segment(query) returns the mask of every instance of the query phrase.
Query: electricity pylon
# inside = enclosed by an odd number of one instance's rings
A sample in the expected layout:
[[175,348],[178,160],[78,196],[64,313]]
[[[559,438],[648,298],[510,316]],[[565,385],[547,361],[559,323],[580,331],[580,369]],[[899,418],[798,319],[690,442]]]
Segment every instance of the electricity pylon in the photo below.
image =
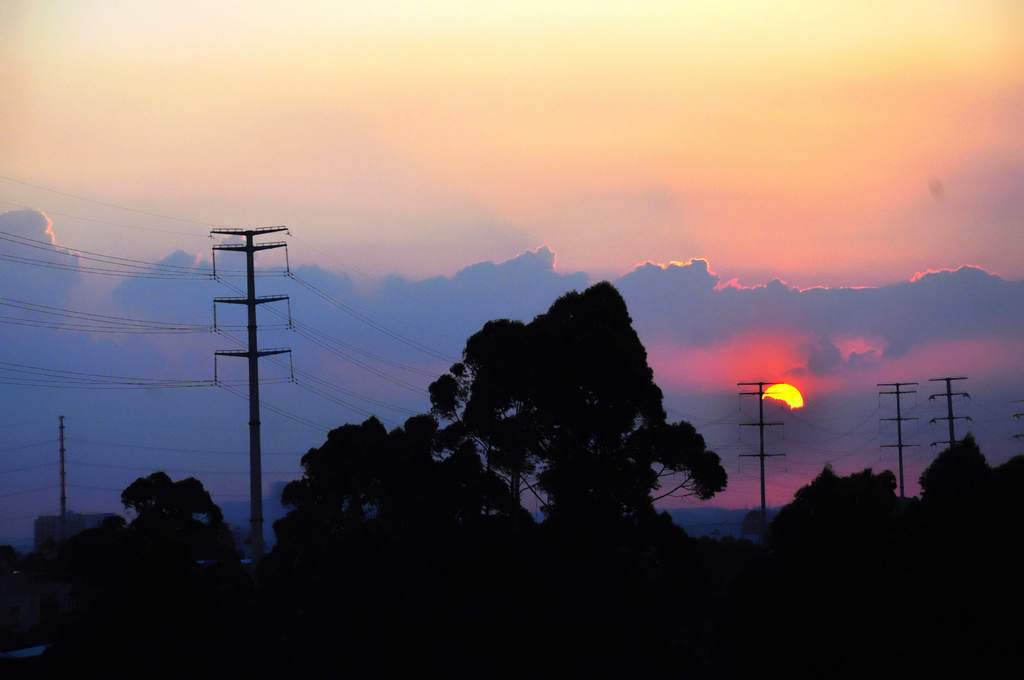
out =
[[958,396],[969,397],[968,392],[952,392],[952,382],[969,379],[966,377],[942,377],[930,379],[929,382],[945,382],[946,388],[945,392],[937,393],[930,396],[928,400],[933,400],[939,397],[945,397],[947,404],[947,416],[931,418],[930,422],[934,423],[940,420],[946,420],[948,423],[949,439],[946,441],[940,441],[932,442],[932,446],[947,443],[951,449],[956,444],[957,440],[955,434],[955,420],[973,420],[968,416],[955,416],[953,406],[953,397]]
[[[218,250],[241,252],[246,254],[246,272],[247,288],[245,297],[227,297],[215,298],[214,303],[238,304],[247,306],[248,319],[247,323],[248,341],[246,350],[221,350],[215,352],[215,356],[246,357],[248,361],[250,459],[250,542],[253,562],[259,561],[264,553],[264,542],[262,498],[261,445],[259,379],[259,361],[261,357],[291,352],[291,349],[277,349],[259,350],[256,308],[259,304],[288,300],[287,296],[279,295],[256,297],[255,287],[254,254],[258,251],[287,247],[285,242],[271,242],[255,243],[255,236],[288,231],[285,226],[247,229],[213,229],[210,234],[244,236],[244,243],[220,244],[213,246],[214,254]],[[214,274],[216,277],[216,266],[214,258]]]
[[903,448],[920,446],[917,444],[908,444],[903,441],[902,425],[903,421],[917,420],[917,417],[906,417],[902,416],[901,395],[916,394],[918,390],[901,390],[902,387],[919,385],[915,382],[881,383],[876,385],[880,387],[892,387],[893,390],[880,391],[879,395],[894,395],[896,399],[896,418],[881,418],[882,421],[894,421],[897,425],[897,444],[883,444],[881,448],[898,448],[898,463],[900,499],[905,498],[903,455]]

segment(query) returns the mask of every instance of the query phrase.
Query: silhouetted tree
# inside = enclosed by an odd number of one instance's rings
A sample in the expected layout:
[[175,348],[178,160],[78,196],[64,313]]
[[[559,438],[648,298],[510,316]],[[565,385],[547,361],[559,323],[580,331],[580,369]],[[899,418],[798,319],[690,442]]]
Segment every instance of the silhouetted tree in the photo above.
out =
[[[654,513],[652,495],[688,494],[707,499],[726,485],[719,459],[689,423],[667,423],[661,394],[620,295],[603,283],[582,293],[568,294],[530,323],[491,321],[467,341],[463,359],[430,386],[433,415],[417,416],[389,432],[376,418],[332,430],[324,445],[302,457],[303,477],[287,485],[281,498],[290,512],[274,526],[279,542],[262,566],[261,578],[276,616],[288,622],[281,630],[278,647],[297,650],[288,659],[290,673],[382,672],[394,671],[392,646],[420,661],[421,671],[451,676],[490,674],[501,668],[509,672],[535,673],[541,662],[574,674],[655,668],[671,658],[677,669],[695,667],[703,641],[696,604],[700,590],[692,543],[667,515]],[[539,525],[522,508],[523,492],[543,497],[548,519]]]
[[492,468],[505,475],[516,500],[527,475],[536,473],[538,491],[543,493],[544,508],[553,520],[578,525],[640,521],[653,515],[652,494],[663,485],[668,488],[660,494],[689,494],[706,500],[725,487],[727,477],[718,459],[691,425],[667,423],[661,395],[621,295],[609,284],[605,283],[560,297],[547,312],[527,324],[505,320],[489,322],[466,342],[463,359],[429,387],[434,413],[447,423],[440,438],[449,447],[472,446]]
[[284,545],[313,539],[312,531],[324,537],[339,537],[357,531],[400,533],[458,528],[473,525],[481,518],[485,505],[507,505],[507,491],[497,478],[485,472],[478,458],[458,449],[441,454],[435,451],[436,423],[432,417],[425,415],[408,419],[403,427],[388,432],[380,421],[372,417],[359,425],[345,425],[330,432],[324,445],[307,453],[302,459],[303,477],[284,486],[282,501],[292,512],[274,525],[279,539]]
[[[753,556],[733,585],[734,609],[719,639],[726,647],[721,659],[721,671],[728,677],[745,677],[756,672],[798,677],[852,677],[874,667],[874,659],[885,656],[893,638],[888,637],[896,619],[882,619],[878,613],[886,607],[884,592],[892,575],[889,570],[898,506],[895,477],[889,470],[876,474],[869,469],[846,476],[837,475],[829,465],[812,481],[797,491],[792,502],[780,509],[770,523],[764,540],[769,552]],[[792,640],[800,640],[799,650],[793,648]],[[872,653],[862,651],[870,644]]]
[[1024,456],[1015,456],[993,470],[992,477],[991,498],[993,511],[993,515],[998,518],[999,525],[1012,535],[1020,532],[1024,527]]
[[981,500],[992,481],[992,471],[972,435],[968,434],[965,438],[940,453],[921,475],[920,480],[923,501],[931,504],[949,506]]
[[78,611],[63,625],[46,656],[50,676],[73,673],[93,677],[137,677],[141,672],[164,677],[211,677],[257,670],[251,648],[258,648],[261,632],[254,585],[240,563],[218,507],[198,479],[173,481],[162,471],[134,481],[121,495],[126,507],[137,513],[130,525],[119,518],[107,519],[100,528],[84,531],[63,544],[60,555],[60,570],[72,583]]
[[191,477],[173,482],[165,472],[155,472],[146,477],[138,478],[122,492],[121,498],[125,508],[135,512],[136,516],[131,525],[137,532],[160,535],[162,540],[179,541],[188,546],[193,559],[221,559],[231,557],[234,551],[234,542],[229,530],[223,521],[222,513],[200,481]]
[[895,493],[897,482],[891,470],[875,474],[869,469],[846,476],[838,476],[829,465],[811,482],[797,491],[792,502],[782,508],[771,523],[768,538],[770,546],[790,559],[807,560],[859,560],[861,555],[885,539],[889,531],[898,499]]

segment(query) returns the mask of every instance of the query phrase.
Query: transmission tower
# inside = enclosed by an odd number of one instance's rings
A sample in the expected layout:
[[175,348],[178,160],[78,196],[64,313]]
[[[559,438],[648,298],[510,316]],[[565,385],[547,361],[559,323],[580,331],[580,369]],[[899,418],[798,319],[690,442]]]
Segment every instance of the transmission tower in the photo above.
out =
[[917,386],[916,382],[881,383],[876,385],[880,387],[889,387],[894,389],[880,391],[878,395],[894,395],[896,399],[896,418],[881,418],[882,421],[895,421],[897,426],[897,444],[883,444],[881,448],[898,448],[898,463],[900,499],[905,498],[903,455],[903,448],[920,446],[916,444],[908,444],[903,441],[902,425],[903,421],[917,420],[917,417],[906,417],[902,415],[901,396],[909,394],[916,394],[918,390],[903,390],[902,387]]
[[761,534],[763,535],[767,527],[767,514],[765,476],[765,458],[784,456],[786,454],[765,454],[765,427],[782,426],[783,422],[765,422],[764,417],[764,403],[765,387],[776,383],[770,382],[758,381],[756,382],[739,382],[736,386],[756,386],[758,391],[741,391],[737,394],[744,396],[756,396],[758,400],[758,422],[739,423],[741,427],[746,426],[757,427],[759,434],[759,454],[740,454],[740,457],[754,457],[759,459],[760,473]]
[[962,420],[971,421],[972,419],[968,416],[955,416],[953,406],[953,397],[958,396],[969,397],[968,392],[952,392],[952,382],[969,379],[966,377],[942,377],[930,379],[929,382],[944,382],[946,386],[945,392],[937,393],[930,396],[928,400],[933,400],[939,397],[945,397],[947,404],[947,416],[943,417],[936,417],[931,419],[929,423],[936,423],[937,421],[944,420],[948,422],[949,440],[932,442],[931,446],[936,446],[940,444],[948,444],[950,448],[955,445],[957,441],[955,433],[955,420]]
[[246,229],[211,229],[211,235],[244,236],[245,242],[213,245],[213,258],[214,276],[216,277],[216,250],[245,252],[247,289],[245,297],[217,297],[215,303],[246,305],[248,318],[247,323],[248,341],[246,350],[221,350],[215,352],[215,374],[216,376],[216,356],[243,357],[248,359],[250,461],[250,542],[253,562],[260,560],[264,552],[264,542],[262,498],[261,445],[259,384],[259,361],[261,357],[291,352],[290,348],[258,350],[257,305],[286,300],[289,296],[281,295],[257,297],[255,287],[254,254],[259,251],[287,247],[286,242],[255,242],[255,237],[287,231],[285,226]]

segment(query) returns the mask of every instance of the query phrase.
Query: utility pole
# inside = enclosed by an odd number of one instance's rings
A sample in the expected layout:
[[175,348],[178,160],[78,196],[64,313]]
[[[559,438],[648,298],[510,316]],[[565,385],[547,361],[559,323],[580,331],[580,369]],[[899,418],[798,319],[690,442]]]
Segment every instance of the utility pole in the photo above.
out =
[[245,252],[247,288],[245,297],[229,297],[215,298],[214,303],[238,304],[247,306],[247,329],[248,335],[247,350],[223,350],[215,352],[215,375],[216,371],[216,356],[244,357],[248,359],[250,462],[250,542],[253,562],[259,561],[264,553],[264,542],[262,498],[261,445],[259,381],[259,358],[289,352],[289,349],[277,349],[259,350],[256,308],[259,304],[287,300],[288,296],[280,295],[257,297],[255,287],[254,254],[258,251],[287,247],[285,242],[254,242],[257,236],[288,231],[284,226],[247,229],[213,229],[210,234],[237,236],[245,237],[244,243],[221,244],[213,246],[213,259],[214,274],[216,278],[216,250]]
[[758,391],[741,391],[737,394],[744,396],[756,396],[758,400],[759,415],[758,422],[740,423],[740,426],[757,426],[759,433],[759,454],[741,454],[740,457],[755,457],[759,459],[760,471],[761,533],[763,537],[767,527],[766,489],[765,480],[765,458],[782,456],[786,454],[765,454],[765,427],[782,426],[783,422],[765,422],[764,417],[764,403],[765,387],[775,384],[771,382],[758,381],[756,382],[739,382],[736,386],[756,386]]
[[932,446],[947,443],[951,449],[956,444],[955,425],[955,420],[973,420],[968,416],[955,416],[953,406],[953,397],[958,396],[969,397],[968,392],[952,392],[952,382],[969,379],[966,377],[942,377],[930,379],[929,382],[944,382],[946,386],[945,392],[937,393],[930,396],[928,400],[933,400],[939,397],[945,397],[947,404],[947,416],[943,417],[936,417],[931,419],[930,424],[942,420],[948,421],[948,440],[932,442]]
[[62,542],[66,537],[66,517],[67,513],[66,500],[65,447],[65,432],[64,415],[58,416],[59,428],[59,460],[60,494],[59,531],[59,538],[58,542]]
[[899,491],[901,499],[905,498],[903,455],[903,449],[907,447],[915,447],[919,444],[904,444],[902,430],[902,421],[917,420],[917,417],[903,417],[901,406],[901,396],[909,394],[916,394],[918,390],[902,390],[903,387],[919,385],[915,382],[899,382],[895,383],[879,383],[876,387],[892,387],[892,390],[879,391],[879,395],[894,395],[896,399],[896,418],[881,418],[882,421],[895,421],[897,426],[897,444],[883,444],[881,448],[898,448]]

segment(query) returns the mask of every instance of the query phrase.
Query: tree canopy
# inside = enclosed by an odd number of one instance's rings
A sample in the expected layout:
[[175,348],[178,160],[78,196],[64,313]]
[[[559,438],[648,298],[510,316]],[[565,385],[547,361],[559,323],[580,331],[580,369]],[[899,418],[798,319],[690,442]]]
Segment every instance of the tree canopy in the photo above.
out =
[[718,457],[689,423],[668,423],[657,384],[621,295],[608,283],[600,283],[582,292],[569,292],[529,323],[506,320],[490,321],[467,341],[462,360],[430,386],[433,413],[444,423],[439,438],[449,450],[471,446],[496,471],[508,481],[513,497],[518,499],[525,488],[537,496],[552,520],[577,524],[634,521],[652,514],[652,494],[692,495],[706,500],[725,487],[727,477]]
[[307,453],[302,459],[303,477],[285,486],[281,501],[293,511],[274,525],[280,540],[285,543],[312,539],[311,531],[323,537],[338,537],[355,532],[404,533],[468,527],[479,521],[486,507],[509,507],[507,489],[495,475],[485,472],[477,456],[463,449],[457,449],[442,457],[436,451],[437,423],[430,415],[409,418],[404,425],[389,432],[380,421],[372,417],[358,425],[345,425],[330,432],[324,445]]
[[125,508],[136,513],[130,527],[144,534],[161,534],[172,540],[179,541],[188,546],[191,555],[196,559],[221,559],[234,555],[234,542],[224,521],[222,513],[200,481],[192,477],[174,481],[164,472],[155,472],[147,476],[138,478],[122,492],[121,498]]

